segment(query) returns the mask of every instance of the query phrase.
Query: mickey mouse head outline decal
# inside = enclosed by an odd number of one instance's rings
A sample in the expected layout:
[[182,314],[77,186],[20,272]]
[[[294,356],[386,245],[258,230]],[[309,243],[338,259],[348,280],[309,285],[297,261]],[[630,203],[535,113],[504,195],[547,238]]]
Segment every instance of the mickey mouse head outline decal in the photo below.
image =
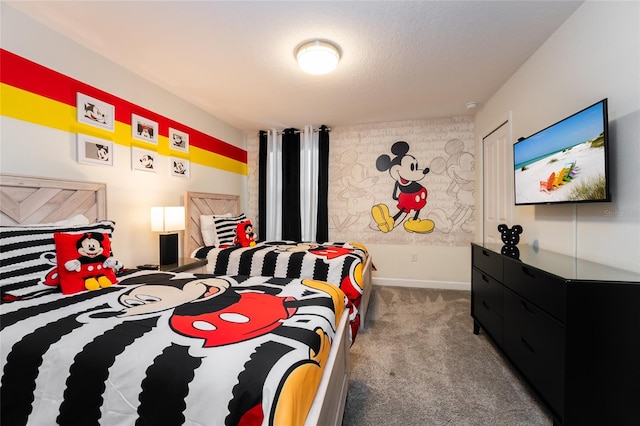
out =
[[[372,206],[371,213],[373,218],[381,232],[387,233],[393,230],[397,223],[404,222],[404,228],[407,232],[422,233],[431,233],[435,226],[434,221],[427,219],[419,219],[420,211],[426,206],[427,194],[426,188],[418,182],[424,178],[429,172],[429,168],[421,169],[416,158],[408,154],[409,144],[404,141],[398,141],[391,146],[391,153],[396,156],[392,159],[388,154],[380,155],[376,161],[376,167],[380,172],[388,171],[395,182],[392,198],[397,201],[398,212],[394,216],[390,215],[388,206],[383,203]],[[413,218],[403,221],[411,211],[415,211]]]

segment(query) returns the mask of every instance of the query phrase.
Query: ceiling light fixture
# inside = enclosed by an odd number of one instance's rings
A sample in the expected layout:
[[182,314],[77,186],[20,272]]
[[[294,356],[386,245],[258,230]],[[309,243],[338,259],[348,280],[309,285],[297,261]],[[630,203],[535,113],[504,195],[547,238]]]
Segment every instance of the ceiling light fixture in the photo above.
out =
[[340,58],[340,50],[334,43],[324,40],[314,40],[301,43],[295,50],[295,56],[299,66],[305,72],[318,75],[328,73],[336,69]]

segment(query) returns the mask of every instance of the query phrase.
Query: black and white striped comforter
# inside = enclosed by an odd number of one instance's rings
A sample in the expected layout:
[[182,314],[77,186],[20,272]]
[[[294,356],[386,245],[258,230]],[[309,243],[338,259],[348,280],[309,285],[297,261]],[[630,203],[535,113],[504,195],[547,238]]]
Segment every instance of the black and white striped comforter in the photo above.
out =
[[349,300],[352,341],[355,337],[360,323],[358,309],[364,288],[363,275],[367,252],[363,245],[344,243],[323,243],[323,244],[287,241],[268,241],[259,243],[252,247],[241,247],[237,246],[224,248],[212,247],[200,247],[193,252],[192,257],[208,259],[207,272],[219,275],[269,276],[295,278],[305,278],[330,282],[340,287]]
[[[54,294],[1,305],[1,425],[182,425],[297,424],[303,422],[315,394],[346,298],[334,285],[308,280],[255,277],[221,277],[128,270],[118,284],[101,290],[70,295]],[[304,407],[299,412],[282,407]]]

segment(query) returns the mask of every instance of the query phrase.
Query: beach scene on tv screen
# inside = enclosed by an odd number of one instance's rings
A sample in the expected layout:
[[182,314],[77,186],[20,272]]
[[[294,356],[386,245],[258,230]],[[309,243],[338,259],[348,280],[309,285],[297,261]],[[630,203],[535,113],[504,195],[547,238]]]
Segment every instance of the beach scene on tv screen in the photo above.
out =
[[603,116],[603,103],[599,103],[514,145],[514,168],[515,198],[516,204],[605,200],[606,196],[605,153],[605,144]]

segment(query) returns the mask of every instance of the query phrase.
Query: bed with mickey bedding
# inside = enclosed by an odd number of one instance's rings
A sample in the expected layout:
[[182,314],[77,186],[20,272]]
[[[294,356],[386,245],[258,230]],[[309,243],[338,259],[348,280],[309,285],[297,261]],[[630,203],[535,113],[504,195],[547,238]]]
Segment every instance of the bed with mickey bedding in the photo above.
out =
[[186,216],[186,232],[185,257],[207,258],[207,272],[222,275],[270,276],[285,278],[305,278],[330,282],[339,286],[347,296],[350,315],[350,324],[354,338],[359,328],[363,327],[371,291],[371,257],[364,245],[357,243],[334,242],[324,243],[285,241],[256,241],[251,220],[243,213],[239,211],[239,198],[231,195],[187,192],[185,196]]
[[109,245],[117,224],[106,219],[106,186],[102,184],[2,175],[0,292],[0,342],[2,370],[0,423],[10,425],[131,425],[256,425],[341,424],[348,383],[349,356],[348,300],[343,291],[327,281],[269,276],[223,275],[145,271],[123,268]]

